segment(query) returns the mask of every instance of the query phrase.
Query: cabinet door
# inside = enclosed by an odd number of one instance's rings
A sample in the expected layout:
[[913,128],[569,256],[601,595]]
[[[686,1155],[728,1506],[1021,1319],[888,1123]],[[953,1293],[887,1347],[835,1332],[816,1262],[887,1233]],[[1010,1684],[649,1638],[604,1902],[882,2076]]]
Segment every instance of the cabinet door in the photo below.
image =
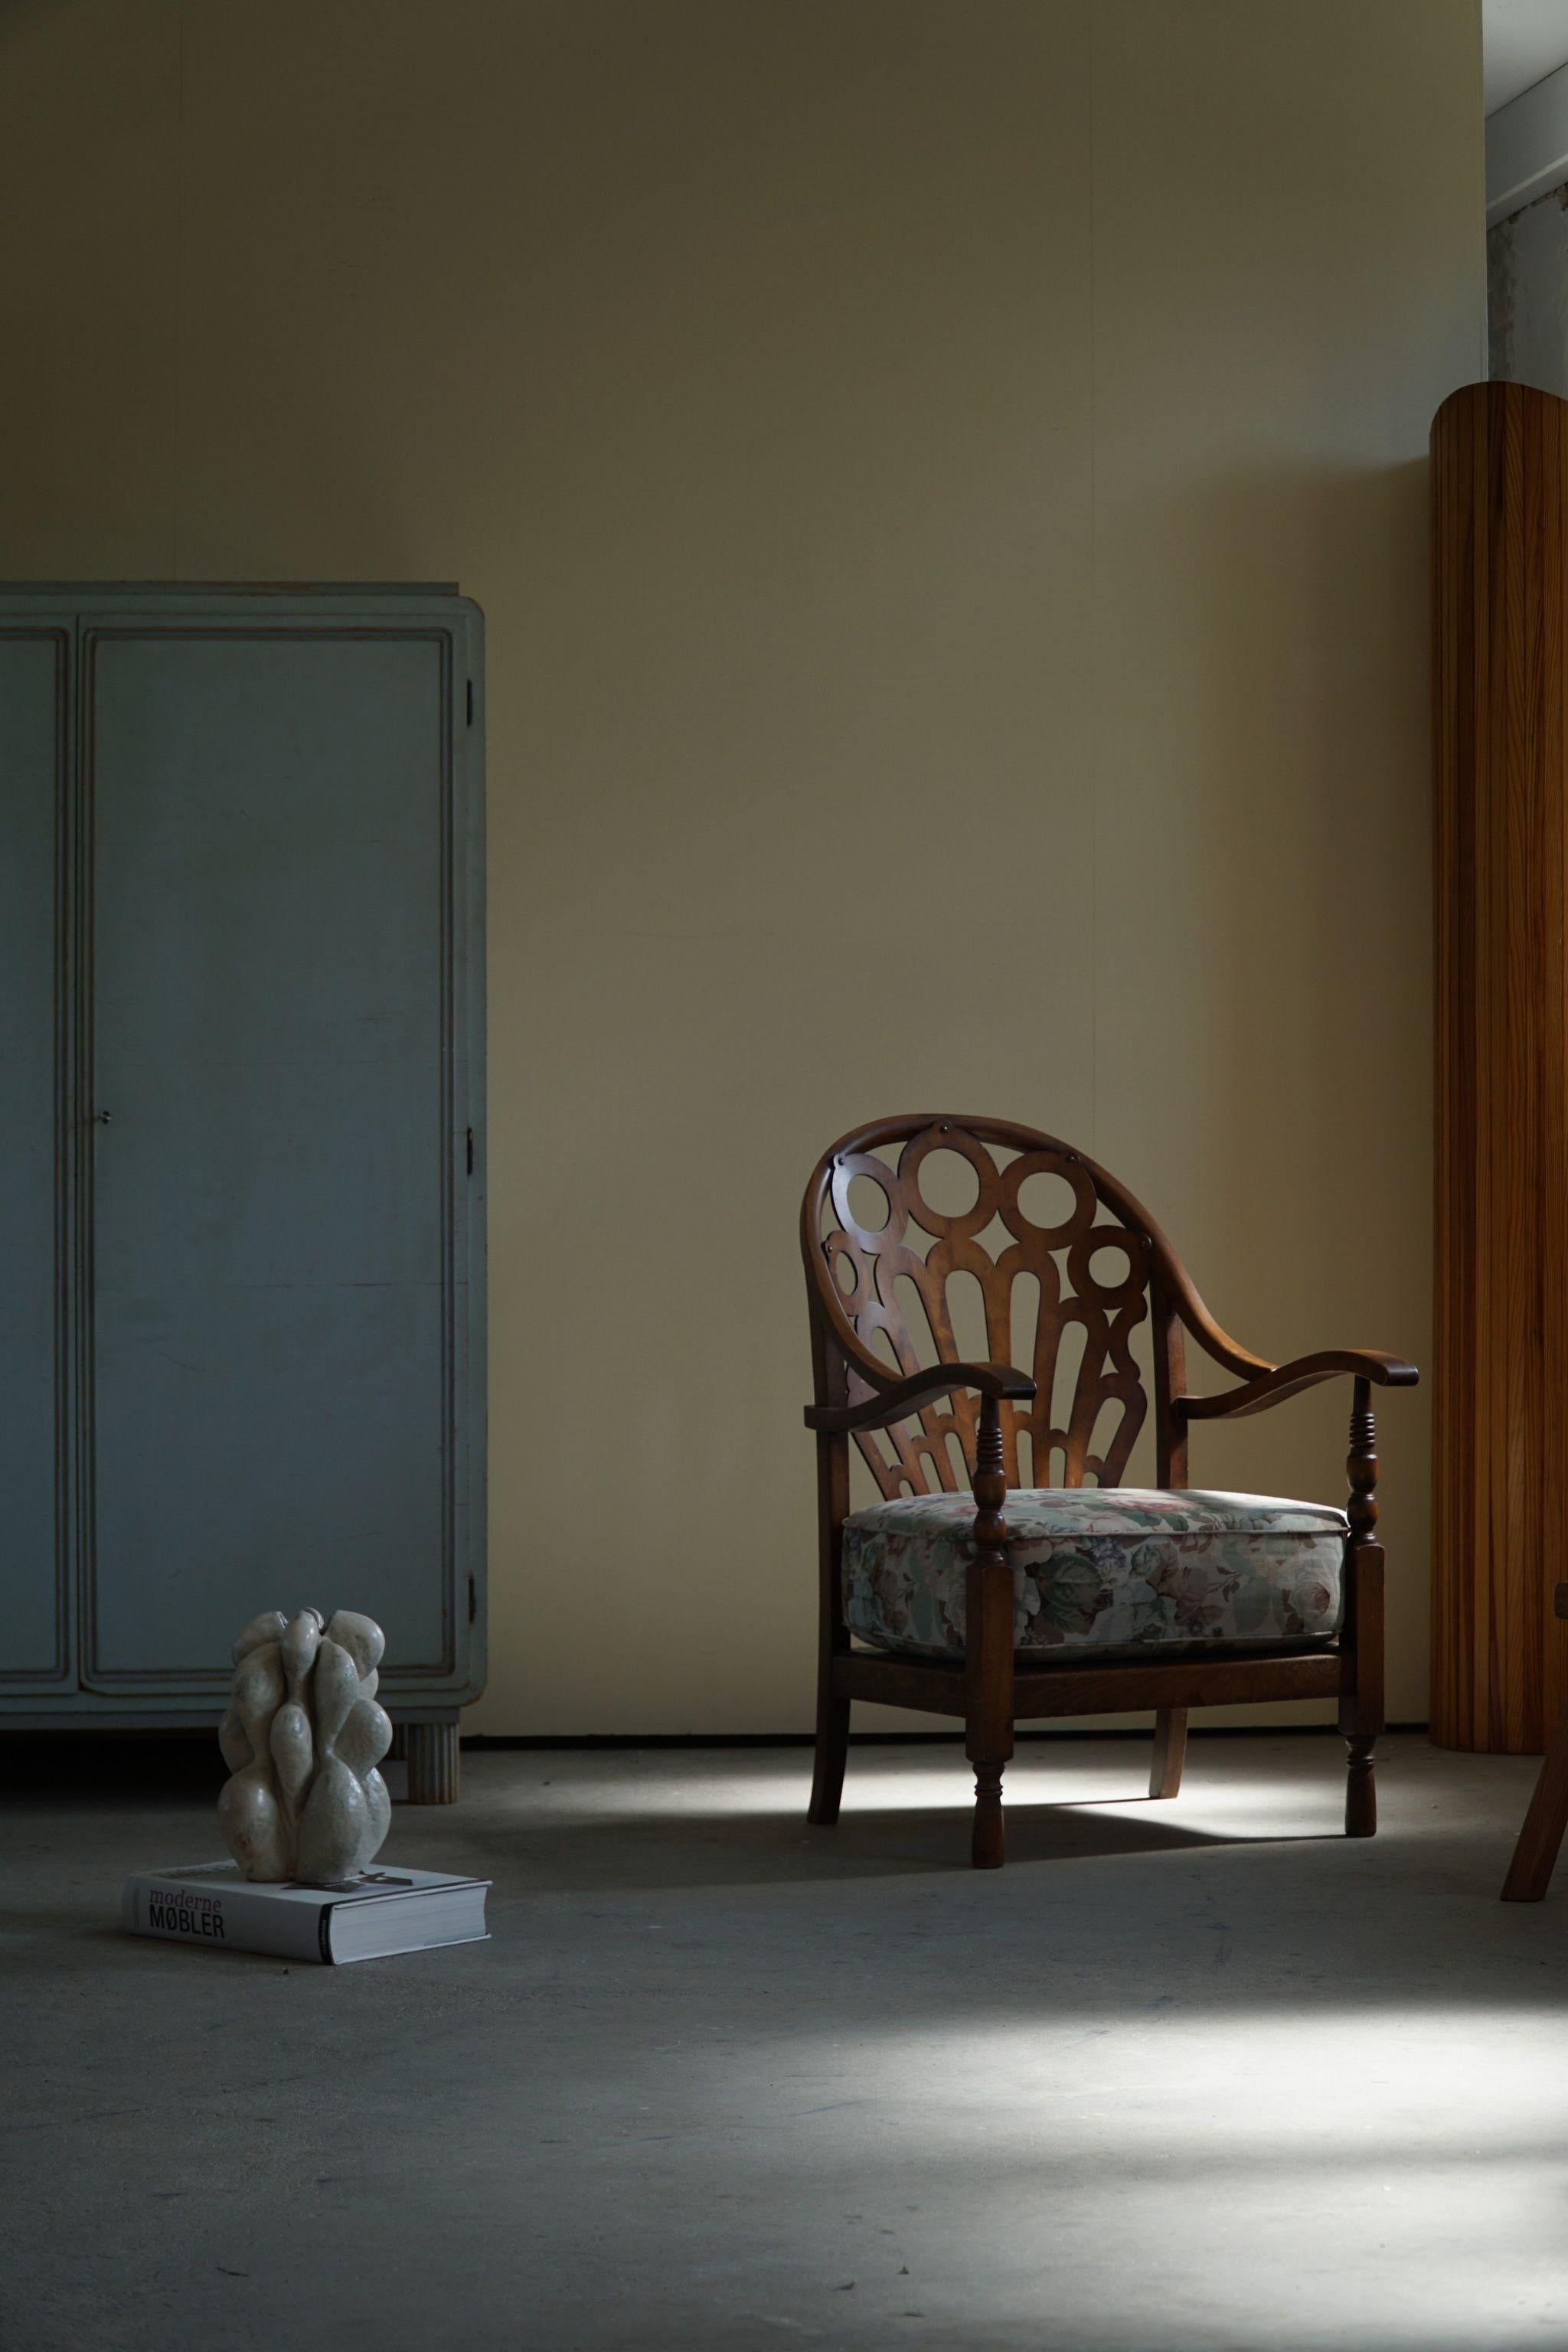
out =
[[66,1009],[61,997],[65,922],[57,832],[67,806],[66,690],[69,638],[66,630],[0,631],[0,1522],[4,1528],[3,1603],[0,1607],[0,1683],[19,1691],[61,1680],[69,1673],[64,1502],[66,1462],[64,1268],[57,1238],[57,1173],[64,1177],[69,1129],[61,1086]]
[[83,629],[89,700],[92,933],[94,1508],[87,1679],[98,1689],[219,1687],[238,1625],[261,1608],[360,1608],[387,1630],[389,1682],[451,1676],[460,1666],[452,1507],[452,1194],[450,641],[437,630],[144,627]]

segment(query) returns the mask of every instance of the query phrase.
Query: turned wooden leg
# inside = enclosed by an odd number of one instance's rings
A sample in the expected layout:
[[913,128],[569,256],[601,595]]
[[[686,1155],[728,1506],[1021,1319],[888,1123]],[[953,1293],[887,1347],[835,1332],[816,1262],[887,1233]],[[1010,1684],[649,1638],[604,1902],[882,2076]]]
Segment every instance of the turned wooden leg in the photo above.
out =
[[975,1807],[972,1834],[971,1866],[980,1869],[1003,1867],[1005,1857],[1005,1838],[1002,1802],[1002,1784],[1004,1763],[975,1762]]
[[967,1571],[965,1613],[966,1751],[975,1773],[975,1806],[971,1861],[975,1868],[1000,1868],[1005,1857],[1001,1791],[1003,1770],[1013,1751],[1013,1589],[1006,1523],[1001,1512],[1006,1491],[1000,1426],[995,1399],[983,1400],[973,1486],[976,1504],[975,1556]]
[[1545,1895],[1568,1823],[1568,1710],[1566,1706],[1553,1733],[1513,1853],[1500,1899],[1506,1901],[1540,1901]]
[[428,1805],[455,1803],[458,1795],[459,1769],[458,1731],[456,1720],[444,1722],[406,1724],[405,1730],[407,1772],[407,1801],[412,1804]]
[[1369,1837],[1376,1834],[1377,1809],[1373,1754],[1375,1741],[1373,1736],[1356,1735],[1346,1739],[1348,1755],[1345,1818],[1346,1837]]
[[[825,1827],[837,1822],[847,1759],[851,1702],[834,1692],[833,1680],[838,1660],[849,1653],[849,1638],[845,1621],[842,1579],[842,1531],[849,1503],[847,1440],[843,1435],[826,1435],[817,1439],[819,1567],[819,1622],[817,1699],[813,1785],[808,1809],[808,1822]],[[814,1349],[818,1396],[842,1403],[846,1391],[842,1361],[830,1361],[814,1325]]]
[[827,1686],[826,1668],[818,1696],[813,1784],[807,1820],[816,1825],[833,1825],[838,1818],[847,1759],[851,1702],[833,1695]]
[[1351,1529],[1345,1554],[1339,1727],[1348,1744],[1345,1835],[1367,1838],[1376,1833],[1377,1811],[1373,1760],[1374,1741],[1384,1727],[1384,1554],[1374,1534],[1377,1526],[1375,1429],[1367,1380],[1355,1380],[1347,1466],[1350,1487],[1347,1511]]
[[1152,1799],[1175,1798],[1180,1789],[1187,1739],[1188,1712],[1185,1708],[1161,1708],[1156,1711],[1155,1739],[1148,1793]]

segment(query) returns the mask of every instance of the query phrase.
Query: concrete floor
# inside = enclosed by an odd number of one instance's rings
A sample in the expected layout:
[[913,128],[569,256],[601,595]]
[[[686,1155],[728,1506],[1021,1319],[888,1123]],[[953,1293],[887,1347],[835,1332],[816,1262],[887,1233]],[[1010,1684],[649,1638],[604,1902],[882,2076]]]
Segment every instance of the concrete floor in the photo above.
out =
[[1349,1845],[1337,1835],[1342,1749],[1326,1737],[1196,1738],[1178,1801],[1142,1801],[1142,1743],[1030,1743],[1009,1769],[1011,1864],[1001,1875],[968,1872],[963,1759],[943,1747],[856,1750],[839,1830],[805,1828],[804,1751],[479,1752],[457,1810],[399,1813],[387,1858],[492,1874],[490,1944],[333,1971],[130,1940],[115,1925],[126,1870],[214,1854],[211,1769],[116,1749],[112,1786],[77,1766],[47,1793],[16,1791],[14,1741],[0,1833],[6,2099],[0,2126],[0,2346],[7,2352],[572,2347],[1107,2347],[1109,2352],[1380,2352],[1568,2346],[1568,1864],[1544,1906],[1501,1907],[1497,1890],[1535,1768],[1387,1742],[1380,1839]]

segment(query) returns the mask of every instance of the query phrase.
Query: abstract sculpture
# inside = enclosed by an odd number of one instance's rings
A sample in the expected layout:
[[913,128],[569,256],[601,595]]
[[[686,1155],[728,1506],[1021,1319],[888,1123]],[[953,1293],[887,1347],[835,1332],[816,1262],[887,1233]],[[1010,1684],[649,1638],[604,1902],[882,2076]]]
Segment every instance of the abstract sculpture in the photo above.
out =
[[247,1880],[336,1885],[359,1876],[383,1845],[390,1824],[391,1799],[377,1766],[392,1741],[392,1724],[374,1698],[384,1635],[368,1616],[339,1610],[325,1623],[320,1612],[308,1608],[288,1620],[277,1610],[253,1618],[234,1642],[231,1701],[218,1731],[220,1748],[232,1774],[219,1797],[218,1822],[225,1842]]

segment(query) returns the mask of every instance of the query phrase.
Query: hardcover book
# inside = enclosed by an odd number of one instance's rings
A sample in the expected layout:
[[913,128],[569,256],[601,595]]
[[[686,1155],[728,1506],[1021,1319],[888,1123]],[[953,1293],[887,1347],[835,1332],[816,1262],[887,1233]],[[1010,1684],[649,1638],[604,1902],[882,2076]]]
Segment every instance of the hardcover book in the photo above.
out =
[[125,1882],[121,1920],[129,1932],[216,1948],[239,1949],[331,1965],[488,1939],[484,1908],[490,1882],[424,1871],[375,1868],[355,1882],[336,1886],[247,1882],[233,1861],[139,1874]]

